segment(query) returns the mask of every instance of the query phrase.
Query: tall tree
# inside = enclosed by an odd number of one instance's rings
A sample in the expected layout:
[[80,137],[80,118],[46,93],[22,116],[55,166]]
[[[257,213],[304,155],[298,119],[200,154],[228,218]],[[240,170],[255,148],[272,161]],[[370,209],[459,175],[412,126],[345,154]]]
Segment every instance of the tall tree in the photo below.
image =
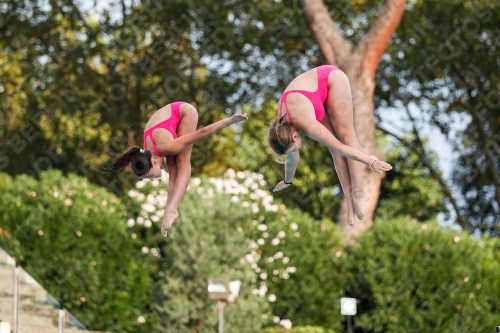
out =
[[[365,152],[379,159],[383,158],[375,142],[374,104],[375,76],[378,64],[388,45],[392,35],[401,20],[407,0],[387,0],[379,14],[362,40],[354,47],[342,37],[341,32],[336,26],[327,8],[322,0],[299,0],[307,23],[324,57],[328,63],[339,66],[349,77],[353,93],[354,119],[356,132],[361,145]],[[365,190],[369,193],[370,198],[367,204],[365,218],[360,222],[356,223],[353,228],[349,227],[345,218],[347,210],[347,203],[343,199],[338,219],[345,234],[348,238],[358,235],[371,226],[383,175],[375,173],[367,168],[365,172]]]
[[[447,143],[454,154],[446,162],[452,165],[448,179],[444,179],[440,172],[430,171],[433,178],[437,179],[451,209],[453,221],[469,232],[487,233],[496,236],[500,235],[500,134],[500,124],[498,114],[500,107],[500,78],[498,70],[498,56],[500,27],[496,19],[500,14],[500,7],[497,2],[487,0],[483,1],[445,1],[435,2],[417,1],[409,9],[382,64],[378,79],[381,83],[377,93],[379,105],[385,108],[406,106],[407,112],[402,112],[399,123],[412,124],[411,141],[403,140],[391,129],[391,135],[418,152],[424,162],[430,148],[438,151]],[[433,144],[424,146],[420,137],[424,127],[430,127],[442,134],[441,139],[434,138]]]

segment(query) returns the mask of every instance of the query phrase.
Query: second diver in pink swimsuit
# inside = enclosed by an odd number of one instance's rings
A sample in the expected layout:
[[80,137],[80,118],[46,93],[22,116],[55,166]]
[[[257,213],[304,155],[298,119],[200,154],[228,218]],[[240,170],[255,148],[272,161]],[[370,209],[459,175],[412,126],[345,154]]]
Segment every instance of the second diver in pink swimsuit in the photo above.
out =
[[349,206],[347,218],[347,223],[352,226],[356,216],[359,220],[364,219],[365,211],[364,207],[369,197],[368,193],[363,190],[363,182],[364,164],[370,166],[374,171],[379,173],[391,170],[392,166],[385,162],[376,160],[362,152],[354,130],[352,99],[349,80],[345,74],[335,66],[325,65],[308,71],[295,78],[286,88],[279,101],[278,117],[272,121],[268,134],[268,143],[274,152],[279,155],[287,155],[285,166],[285,179],[277,184],[274,192],[281,190],[291,185],[299,159],[299,150],[302,146],[300,131],[327,146],[332,154],[339,179]]
[[109,172],[120,170],[130,164],[133,172],[139,177],[152,180],[161,177],[161,167],[169,173],[168,197],[162,221],[161,232],[166,237],[168,231],[179,216],[177,208],[188,187],[191,174],[191,166],[190,159],[193,143],[209,136],[231,125],[248,119],[247,115],[236,114],[228,118],[214,123],[197,131],[198,114],[196,108],[187,102],[175,102],[165,106],[152,115],[145,127],[143,148],[134,145],[129,147],[114,159],[113,164],[108,168]]

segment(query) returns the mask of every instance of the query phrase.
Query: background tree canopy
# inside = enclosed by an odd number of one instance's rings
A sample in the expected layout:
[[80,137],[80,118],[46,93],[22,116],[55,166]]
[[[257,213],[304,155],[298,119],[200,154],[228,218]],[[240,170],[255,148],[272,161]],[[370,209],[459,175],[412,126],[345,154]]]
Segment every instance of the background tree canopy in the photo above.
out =
[[[291,79],[300,72],[323,62],[296,3],[292,1],[274,2],[231,2],[222,6],[217,2],[174,2],[146,1],[137,6],[113,2],[99,15],[86,13],[72,0],[43,4],[36,2],[6,2],[2,7],[4,22],[0,30],[6,66],[1,68],[2,100],[1,140],[6,148],[3,152],[0,167],[9,174],[26,173],[34,175],[48,168],[55,167],[67,172],[77,172],[119,194],[122,188],[130,185],[131,175],[124,172],[111,179],[94,169],[108,164],[111,156],[126,147],[127,143],[140,143],[143,128],[149,116],[158,108],[174,100],[186,100],[197,106],[202,126],[235,112],[252,112],[250,121],[243,125],[243,132],[226,130],[193,146],[193,174],[204,173],[219,175],[229,167],[262,172],[270,183],[280,180],[283,174],[282,166],[273,162],[274,158],[266,144],[267,123],[276,116],[277,106],[274,102]],[[319,219],[325,216],[335,219],[340,203],[340,188],[328,150],[308,139],[307,148],[303,150],[294,194],[277,193],[286,203],[298,207]],[[356,6],[345,0],[340,4],[327,3],[332,12],[346,38],[356,43],[380,7],[380,3],[360,2]],[[405,208],[396,214],[419,216],[417,211]],[[402,173],[408,167],[411,161],[399,164]],[[426,192],[413,186],[402,191]],[[385,184],[381,196],[388,195]]]

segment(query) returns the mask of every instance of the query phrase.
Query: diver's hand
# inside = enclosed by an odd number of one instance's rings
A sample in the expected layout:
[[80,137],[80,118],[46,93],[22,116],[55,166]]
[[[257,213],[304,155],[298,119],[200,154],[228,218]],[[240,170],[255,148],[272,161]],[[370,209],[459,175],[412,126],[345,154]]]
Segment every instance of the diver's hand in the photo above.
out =
[[231,123],[232,124],[233,124],[247,120],[248,120],[248,116],[246,112],[245,114],[237,114],[233,115],[229,118]]
[[273,191],[274,192],[276,192],[284,189],[292,185],[293,184],[285,184],[284,181],[282,181],[278,183]]
[[392,170],[392,165],[389,164],[383,161],[375,160],[372,164],[371,168],[376,172],[379,173],[386,172]]

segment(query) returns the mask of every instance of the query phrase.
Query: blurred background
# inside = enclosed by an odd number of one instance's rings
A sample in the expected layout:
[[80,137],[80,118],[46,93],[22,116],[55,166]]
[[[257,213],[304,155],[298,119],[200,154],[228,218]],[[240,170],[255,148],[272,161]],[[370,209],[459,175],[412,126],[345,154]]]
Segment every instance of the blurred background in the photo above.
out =
[[[340,314],[340,297],[357,298],[357,314],[352,319],[352,332],[491,332],[499,322],[500,272],[500,89],[500,2],[493,0],[349,0],[199,1],[177,0],[59,0],[0,0],[0,332],[57,332],[62,320],[65,331],[136,332],[217,332],[216,302],[206,294],[209,277],[242,281],[238,297],[224,308],[224,328],[227,332],[304,333],[347,332],[347,317]],[[342,191],[327,148],[306,138],[293,188],[270,194],[276,183],[283,179],[284,171],[267,146],[268,123],[276,117],[279,95],[297,74],[326,63],[339,66],[351,80],[356,128],[363,149],[392,163],[394,170],[381,177],[366,171],[368,186],[376,203],[365,220],[352,229],[345,228]],[[199,113],[199,128],[236,113],[249,112],[249,120],[193,145],[193,179],[180,208],[180,219],[165,239],[159,231],[167,194],[168,174],[156,181],[139,181],[129,170],[110,175],[101,172],[128,144],[141,144],[145,123],[158,108],[180,99],[195,105]]]

